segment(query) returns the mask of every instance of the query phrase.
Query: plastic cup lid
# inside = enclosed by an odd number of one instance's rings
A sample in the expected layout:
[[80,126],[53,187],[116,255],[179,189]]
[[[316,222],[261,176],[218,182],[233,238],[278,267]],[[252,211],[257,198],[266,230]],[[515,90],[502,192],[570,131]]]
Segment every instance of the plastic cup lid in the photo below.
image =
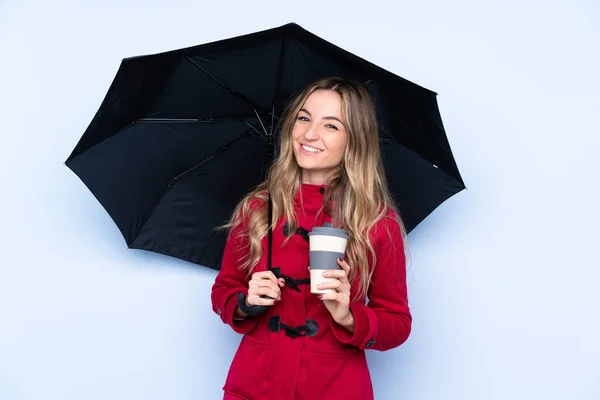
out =
[[314,227],[310,233],[308,234],[309,236],[314,235],[321,235],[341,237],[341,238],[348,239],[349,237],[346,231],[343,229],[328,227]]

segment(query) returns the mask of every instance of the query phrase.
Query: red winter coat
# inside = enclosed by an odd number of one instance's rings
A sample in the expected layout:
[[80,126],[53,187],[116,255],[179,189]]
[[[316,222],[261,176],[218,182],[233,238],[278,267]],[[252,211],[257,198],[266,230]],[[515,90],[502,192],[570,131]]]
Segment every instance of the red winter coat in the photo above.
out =
[[[365,299],[349,304],[355,320],[355,329],[353,334],[334,322],[330,314],[316,295],[310,293],[310,285],[298,285],[299,292],[288,285],[282,288],[281,299],[264,314],[239,321],[233,321],[238,292],[248,293],[248,279],[245,271],[238,270],[238,261],[243,255],[245,244],[237,235],[242,226],[232,231],[226,244],[221,268],[212,289],[212,305],[215,312],[237,332],[244,335],[232,363],[223,389],[225,393],[224,399],[277,400],[307,399],[348,400],[373,399],[373,390],[364,350],[369,349],[384,351],[399,346],[408,338],[411,328],[411,316],[407,302],[405,261],[402,237],[397,225],[391,218],[384,218],[374,227],[371,240],[378,258],[368,295],[369,303],[365,306]],[[281,268],[281,273],[296,279],[309,279],[309,243],[300,235],[294,234],[284,246],[284,223],[281,219],[273,231],[272,265]],[[309,230],[332,220],[322,212],[317,216],[323,200],[322,186],[303,184],[295,200],[299,226]],[[293,327],[305,325],[308,318],[318,323],[318,332],[313,336],[289,336],[285,330],[273,331],[269,329],[269,320],[278,315],[281,323]],[[267,270],[267,237],[263,241],[264,254],[254,271]],[[351,289],[351,297],[357,291],[358,278]],[[301,192],[303,206],[299,200]]]

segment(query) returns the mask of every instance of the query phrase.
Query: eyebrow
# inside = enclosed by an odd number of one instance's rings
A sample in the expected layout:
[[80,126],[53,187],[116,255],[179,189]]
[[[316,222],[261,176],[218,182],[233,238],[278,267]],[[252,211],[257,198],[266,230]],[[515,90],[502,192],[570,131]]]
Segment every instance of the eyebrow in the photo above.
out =
[[[325,116],[327,117],[323,117],[323,119],[328,120],[333,120],[337,121],[343,125],[344,126],[346,125],[338,118],[334,116]],[[302,111],[312,117],[312,115],[309,111],[304,108],[301,108],[300,111]]]

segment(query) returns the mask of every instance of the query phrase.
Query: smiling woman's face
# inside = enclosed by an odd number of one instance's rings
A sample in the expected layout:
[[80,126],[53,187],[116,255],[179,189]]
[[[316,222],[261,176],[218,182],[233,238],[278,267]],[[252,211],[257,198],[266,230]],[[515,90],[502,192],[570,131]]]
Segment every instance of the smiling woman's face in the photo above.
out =
[[338,168],[342,161],[348,140],[348,134],[342,118],[342,102],[339,94],[330,90],[317,90],[309,96],[299,112],[292,131],[293,147],[294,154],[297,162],[302,169],[302,179],[304,183],[325,184],[327,180]]

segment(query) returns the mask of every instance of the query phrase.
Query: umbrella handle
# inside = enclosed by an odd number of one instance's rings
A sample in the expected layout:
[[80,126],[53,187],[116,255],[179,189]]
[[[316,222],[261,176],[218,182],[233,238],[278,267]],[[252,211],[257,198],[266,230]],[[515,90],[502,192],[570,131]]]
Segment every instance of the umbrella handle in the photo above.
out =
[[[243,292],[239,292],[237,299],[238,306],[243,313],[250,316],[255,316],[260,315],[267,311],[271,306],[262,306],[258,305],[246,306],[246,296]],[[271,298],[263,294],[262,298],[271,299]]]

